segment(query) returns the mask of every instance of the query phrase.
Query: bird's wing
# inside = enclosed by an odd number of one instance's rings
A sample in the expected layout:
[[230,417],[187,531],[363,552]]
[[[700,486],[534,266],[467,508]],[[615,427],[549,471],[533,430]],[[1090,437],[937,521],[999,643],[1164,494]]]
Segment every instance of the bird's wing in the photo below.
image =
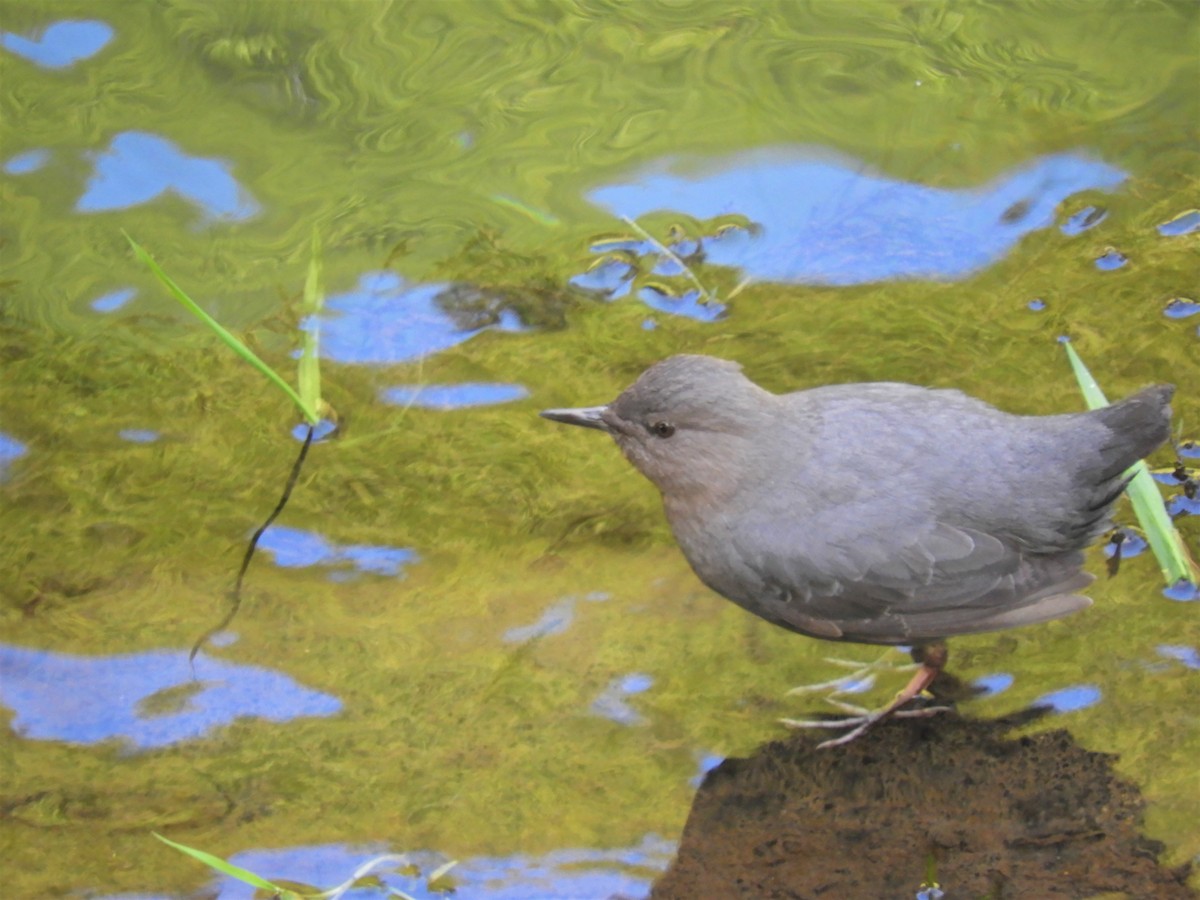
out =
[[785,530],[765,533],[752,527],[734,539],[737,551],[760,584],[758,599],[770,608],[770,618],[782,625],[817,636],[874,643],[896,643],[1004,628],[1059,617],[1089,604],[1087,598],[1071,595],[1092,580],[1080,571],[1082,554],[1031,555],[1015,544],[971,528],[923,518],[919,512],[887,512],[892,528],[846,527],[847,517],[840,516],[841,532],[832,526],[824,537],[809,530],[803,540]]

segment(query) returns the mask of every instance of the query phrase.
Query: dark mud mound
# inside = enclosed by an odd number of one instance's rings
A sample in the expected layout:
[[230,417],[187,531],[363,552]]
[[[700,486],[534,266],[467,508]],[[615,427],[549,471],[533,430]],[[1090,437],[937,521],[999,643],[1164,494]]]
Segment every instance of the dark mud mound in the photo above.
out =
[[1064,730],[1017,738],[1006,736],[1016,720],[983,722],[948,716],[935,719],[887,722],[848,747],[816,750],[824,734],[799,732],[786,741],[768,744],[750,759],[730,759],[708,774],[694,801],[676,860],[651,892],[653,900],[692,900],[744,898],[915,898],[932,866],[946,900],[996,898],[1086,898],[1105,894],[1135,898],[1196,898],[1186,884],[1187,869],[1166,869],[1157,862],[1162,847],[1139,833],[1143,803],[1135,788],[1112,773],[1112,756],[1081,749]]

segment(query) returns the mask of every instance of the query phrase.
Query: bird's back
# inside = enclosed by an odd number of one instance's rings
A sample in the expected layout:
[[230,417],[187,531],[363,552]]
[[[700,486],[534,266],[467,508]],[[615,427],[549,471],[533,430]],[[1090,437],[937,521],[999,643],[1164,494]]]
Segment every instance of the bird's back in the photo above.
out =
[[714,589],[775,624],[816,636],[873,643],[892,643],[997,629],[1066,615],[1089,602],[1071,593],[1087,584],[1079,551],[1107,527],[1111,505],[1124,487],[1124,470],[1168,439],[1170,386],[1153,387],[1100,411],[1054,416],[1012,416],[961,393],[896,384],[832,386],[780,396],[775,432],[752,444],[744,463],[745,477],[724,506],[701,517],[665,501],[677,538],[698,574]]
[[1011,415],[956,390],[933,390],[902,384],[838,385],[780,397],[811,438],[792,432],[795,440],[812,448],[807,462],[791,472],[791,497],[808,493],[802,485],[824,484],[837,493],[859,499],[870,497],[890,507],[924,508],[930,516],[1047,551],[1080,548],[1104,531],[1108,510],[1124,486],[1124,472],[1169,438],[1171,385],[1154,386],[1101,410],[1052,416]]

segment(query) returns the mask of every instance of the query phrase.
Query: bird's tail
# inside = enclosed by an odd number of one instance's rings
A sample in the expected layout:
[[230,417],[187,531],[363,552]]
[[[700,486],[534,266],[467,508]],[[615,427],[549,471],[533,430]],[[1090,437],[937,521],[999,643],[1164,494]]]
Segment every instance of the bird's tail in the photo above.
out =
[[1161,384],[1146,388],[1112,405],[1096,410],[1093,414],[1112,434],[1112,439],[1100,447],[1101,459],[1100,469],[1095,473],[1097,482],[1102,483],[1119,477],[1132,465],[1150,454],[1169,439],[1171,414],[1170,402],[1175,390],[1173,385]]

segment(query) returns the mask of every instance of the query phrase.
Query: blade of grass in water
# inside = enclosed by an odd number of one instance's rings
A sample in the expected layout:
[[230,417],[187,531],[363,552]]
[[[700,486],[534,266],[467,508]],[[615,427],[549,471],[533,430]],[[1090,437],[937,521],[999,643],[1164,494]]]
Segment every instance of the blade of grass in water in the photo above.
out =
[[290,385],[235,336],[223,327],[188,296],[158,265],[145,249],[123,231],[135,254],[178,301],[212,330],[230,348],[279,387],[293,402],[312,426],[319,422],[319,417],[314,407],[305,402]]
[[561,223],[559,219],[551,214],[535,208],[515,198],[501,194],[492,194],[491,199],[498,204],[518,211],[540,224],[551,227],[557,226]]
[[651,244],[682,270],[684,274],[694,285],[699,293],[704,304],[719,302],[718,298],[711,292],[706,289],[691,269],[675,252],[652,236],[634,220],[626,216],[621,216],[622,220],[633,229],[644,239]]
[[[361,879],[384,867],[413,867],[408,855],[388,854],[376,856],[362,864],[341,884],[328,890],[310,894],[302,894],[279,886],[246,869],[240,867],[212,854],[170,840],[152,831],[153,836],[162,842],[210,867],[215,870],[259,889],[271,892],[273,897],[282,900],[337,900],[353,889]],[[445,863],[426,876],[425,883],[428,890],[439,893],[453,891],[452,885],[445,880],[449,871],[458,864],[454,859]],[[413,900],[412,896],[395,888],[389,888],[389,893],[407,900]]]
[[[1144,461],[1140,461],[1130,468],[1132,479],[1127,490],[1136,515],[1159,564],[1169,587],[1184,581],[1194,581],[1196,576],[1182,540],[1164,506],[1160,492]],[[1109,405],[1105,395],[1068,340],[1063,345],[1088,408],[1094,409]]]
[[302,351],[298,366],[298,386],[301,399],[312,409],[319,412],[322,408],[319,358],[320,319],[324,298],[321,282],[320,243],[318,232],[314,226],[313,232],[310,261],[304,288],[302,307],[303,321],[302,325],[303,337]]
[[170,840],[155,832],[151,832],[158,840],[214,869],[242,882],[263,890],[271,891],[274,895],[285,898],[298,898],[298,894],[280,887],[248,870],[244,869],[214,855]]

